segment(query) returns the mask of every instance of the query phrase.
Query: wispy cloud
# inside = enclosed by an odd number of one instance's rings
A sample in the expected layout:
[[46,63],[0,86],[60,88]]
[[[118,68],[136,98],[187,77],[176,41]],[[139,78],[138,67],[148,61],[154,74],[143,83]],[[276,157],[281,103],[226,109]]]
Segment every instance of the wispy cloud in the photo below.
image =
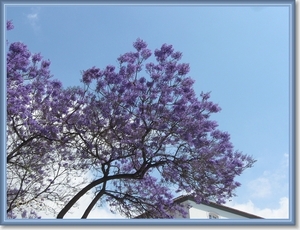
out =
[[273,195],[280,194],[286,194],[287,196],[288,186],[288,167],[289,167],[288,163],[289,155],[287,154],[283,154],[282,160],[278,163],[278,167],[274,170],[268,170],[264,171],[262,175],[255,179],[251,181],[247,184],[248,189],[251,191],[251,197],[254,198],[264,198],[269,197]]
[[36,13],[34,14],[29,14],[27,15],[28,19],[33,20],[37,20],[38,18],[38,14]]
[[289,163],[289,155],[285,153],[280,160],[277,165],[273,165],[273,168],[269,168],[256,178],[250,181],[246,185],[246,189],[243,195],[247,198],[243,201],[237,201],[234,199],[226,204],[227,205],[233,208],[267,218],[289,218],[289,200],[288,196],[289,182]]
[[285,219],[289,218],[289,198],[287,197],[283,197],[278,201],[277,206],[277,207],[273,209],[269,208],[265,208],[261,209],[255,206],[255,204],[250,200],[249,200],[245,203],[240,203],[230,202],[226,204],[226,205],[235,209],[249,213],[269,219]]
[[32,12],[26,15],[28,21],[32,28],[35,32],[39,30],[40,29],[39,20],[40,8],[38,7],[36,8],[32,8]]
[[272,194],[272,188],[271,184],[269,180],[269,178],[260,177],[248,183],[248,186],[253,192],[251,196],[253,197],[262,198],[269,196]]

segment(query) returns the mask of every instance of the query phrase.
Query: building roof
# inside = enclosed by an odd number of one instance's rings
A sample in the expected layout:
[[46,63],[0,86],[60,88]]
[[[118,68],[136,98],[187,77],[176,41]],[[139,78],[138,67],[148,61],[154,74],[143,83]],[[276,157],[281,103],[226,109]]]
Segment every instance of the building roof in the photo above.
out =
[[[263,218],[252,214],[235,209],[222,205],[212,202],[208,202],[203,204],[221,210],[235,214],[251,219],[263,219]],[[180,196],[174,199],[174,202],[181,203],[185,202],[186,201],[192,201],[196,203],[195,198],[189,195],[182,195],[184,196]]]
[[[203,205],[205,205],[209,206],[213,208],[216,208],[220,210],[228,212],[251,219],[263,219],[262,217],[258,216],[245,212],[235,209],[222,205],[212,202],[203,203]],[[193,196],[187,195],[183,195],[174,199],[174,202],[177,203],[182,203],[186,201],[192,201],[196,203],[196,202]],[[146,212],[134,218],[149,218],[149,216]]]

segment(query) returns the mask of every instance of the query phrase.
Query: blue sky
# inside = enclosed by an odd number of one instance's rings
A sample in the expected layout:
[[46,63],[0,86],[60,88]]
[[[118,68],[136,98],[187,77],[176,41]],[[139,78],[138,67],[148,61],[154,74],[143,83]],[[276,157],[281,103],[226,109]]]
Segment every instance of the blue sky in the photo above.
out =
[[73,5],[27,5],[19,6],[5,6],[5,18],[13,21],[15,29],[6,33],[6,37],[10,42],[21,41],[26,44],[31,52],[41,52],[44,58],[51,60],[51,71],[55,78],[61,80],[66,87],[80,84],[80,72],[94,66],[102,68],[109,64],[116,65],[119,55],[133,50],[132,44],[137,38],[141,38],[147,42],[150,49],[154,50],[164,43],[172,44],[175,50],[183,52],[182,62],[190,63],[191,70],[189,75],[196,80],[194,87],[197,93],[211,91],[211,99],[220,105],[222,111],[211,118],[218,121],[220,129],[229,132],[235,148],[254,157],[257,161],[253,168],[246,170],[239,180],[243,185],[236,191],[237,196],[227,203],[228,206],[268,218],[288,218],[289,186],[288,162],[291,156],[289,141],[289,79],[289,56],[289,8],[285,6],[213,6],[182,6],[168,6]]

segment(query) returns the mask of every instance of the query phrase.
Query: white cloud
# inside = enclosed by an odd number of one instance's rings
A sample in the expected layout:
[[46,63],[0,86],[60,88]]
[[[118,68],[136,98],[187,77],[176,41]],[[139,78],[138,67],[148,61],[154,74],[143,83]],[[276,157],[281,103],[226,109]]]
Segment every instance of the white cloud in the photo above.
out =
[[[266,165],[265,170],[256,178],[246,183],[242,194],[243,200],[238,196],[237,198],[225,205],[233,208],[266,218],[289,218],[289,181],[289,155],[285,153],[276,165]],[[274,204],[278,204],[276,205],[274,209]]]
[[[85,211],[85,210],[90,203],[93,199],[94,197],[93,193],[89,193],[81,198],[78,202],[78,207],[76,208],[71,209],[70,212],[67,213],[64,218],[77,218],[75,219],[81,218],[81,217]],[[92,218],[93,219],[105,219],[114,218],[116,219],[121,218],[125,218],[117,214],[113,214],[109,209],[107,205],[103,205],[103,207],[97,207],[97,205],[96,204],[93,210],[92,209],[88,217],[88,219]]]
[[27,17],[29,20],[34,21],[38,20],[38,14],[36,13],[34,14],[28,14]]
[[[93,192],[90,191],[81,197],[69,211],[65,214],[64,219],[80,219],[83,214],[88,206],[92,201],[95,196]],[[90,218],[95,219],[109,219],[113,218],[116,219],[125,218],[118,214],[113,214],[109,209],[108,205],[104,203],[102,207],[98,207],[97,204],[94,207],[89,214],[87,218],[90,219]],[[52,202],[47,202],[47,205],[52,206],[57,212],[56,214],[49,212],[41,212],[37,213],[41,216],[42,219],[51,219],[56,218],[56,216],[61,209],[56,207]],[[84,174],[80,177],[73,177],[73,178],[69,183],[73,184],[78,183],[82,183],[80,182],[86,181],[87,183],[82,185],[82,187],[86,186],[88,183],[88,178],[92,178],[91,172],[87,172],[89,173]]]
[[230,202],[225,205],[235,209],[249,213],[269,219],[285,219],[289,218],[289,199],[286,197],[282,197],[278,202],[278,207],[274,209],[269,208],[265,208],[261,209],[255,206],[253,202],[250,199],[248,202],[239,204],[240,203]]
[[289,166],[289,154],[285,153],[284,155],[284,159],[282,165],[282,167],[286,167],[287,169]]
[[289,155],[285,153],[283,156],[282,160],[278,163],[278,167],[274,166],[275,168],[268,171],[267,170],[262,173],[262,175],[255,179],[247,183],[247,189],[248,187],[250,193],[249,197],[254,198],[269,198],[272,196],[286,196],[288,191],[289,182],[288,178],[289,160]]
[[[85,195],[78,201],[78,205],[77,206],[72,208],[65,214],[64,219],[80,219],[87,207],[93,199],[95,197],[90,193],[86,195]],[[103,205],[103,207],[97,207],[97,205],[92,209],[87,218],[90,219],[111,219],[111,218],[115,219],[119,219],[124,218],[118,214],[113,214],[109,209],[107,205]],[[41,219],[53,219],[57,217],[51,213],[41,212],[37,213],[43,218]]]
[[38,22],[39,22],[39,16],[40,8],[33,8],[32,10],[33,12],[29,14],[26,15],[28,21],[31,26],[35,32],[39,30],[40,28],[40,26]]
[[263,198],[268,196],[271,195],[271,184],[268,178],[261,177],[249,182],[247,186],[248,186],[251,191],[252,189],[252,197]]

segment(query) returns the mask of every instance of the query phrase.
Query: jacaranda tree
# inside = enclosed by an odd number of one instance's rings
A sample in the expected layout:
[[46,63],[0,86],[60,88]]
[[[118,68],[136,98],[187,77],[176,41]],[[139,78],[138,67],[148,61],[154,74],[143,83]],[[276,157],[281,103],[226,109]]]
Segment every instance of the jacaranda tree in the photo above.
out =
[[[85,169],[81,158],[71,145],[74,138],[69,131],[68,121],[74,115],[79,112],[79,108],[84,104],[84,92],[77,88],[63,89],[60,81],[52,80],[49,69],[50,61],[42,59],[41,54],[32,54],[22,42],[16,42],[9,45],[7,53],[7,131],[7,165],[6,169],[7,181],[7,218],[39,218],[38,211],[49,211],[54,213],[79,189],[81,184],[71,180],[77,175],[82,175]],[[13,29],[12,21],[7,21],[7,30]]]
[[[84,159],[85,165],[81,167],[89,168],[96,178],[75,194],[58,214],[56,218],[63,218],[70,208],[88,191],[94,191],[95,196],[81,217],[86,218],[94,206],[104,202],[109,204],[112,210],[131,218],[147,211],[149,217],[171,218],[173,212],[180,212],[185,215],[182,208],[172,202],[173,198],[182,193],[192,195],[198,203],[210,201],[214,201],[221,204],[234,195],[234,190],[241,184],[235,180],[245,169],[252,167],[255,160],[251,157],[234,150],[228,133],[220,131],[216,122],[210,119],[210,114],[220,112],[220,107],[210,100],[210,93],[202,93],[198,96],[194,93],[193,86],[194,81],[188,75],[190,68],[188,64],[180,63],[182,53],[174,51],[172,45],[163,44],[160,49],[155,50],[153,61],[148,61],[152,54],[143,40],[138,39],[133,44],[135,51],[126,53],[118,58],[119,66],[115,67],[110,65],[102,69],[94,67],[82,72],[82,80],[84,87],[86,104],[81,107],[81,112],[75,114],[67,122],[73,138],[73,146],[76,150],[77,158]],[[57,145],[51,138],[47,138],[53,145]],[[52,111],[48,116],[54,118]],[[58,148],[57,155],[62,154]],[[31,96],[30,100],[34,99],[35,95]]]

